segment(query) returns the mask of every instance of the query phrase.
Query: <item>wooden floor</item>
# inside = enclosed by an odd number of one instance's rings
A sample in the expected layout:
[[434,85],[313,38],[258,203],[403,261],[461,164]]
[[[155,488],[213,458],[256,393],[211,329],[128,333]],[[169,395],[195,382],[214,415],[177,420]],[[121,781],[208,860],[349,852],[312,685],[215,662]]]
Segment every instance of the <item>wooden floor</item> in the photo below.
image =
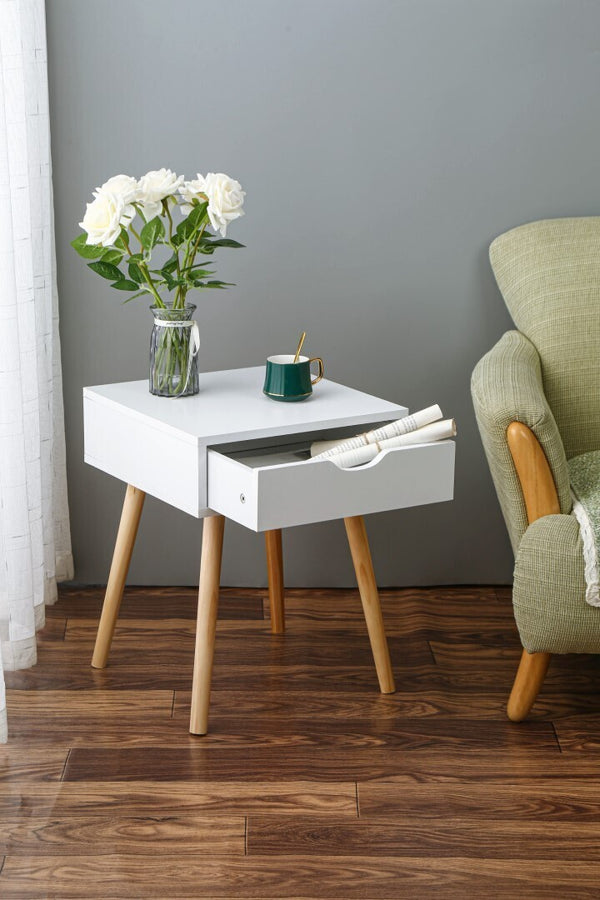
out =
[[290,591],[287,598],[287,635],[271,637],[263,591],[223,590],[218,630],[209,736],[191,738],[188,729],[196,594],[192,589],[128,589],[108,670],[92,670],[89,665],[101,600],[100,590],[64,591],[40,635],[38,666],[7,675],[10,742],[0,753],[0,898],[345,898],[580,898],[600,896],[600,658],[556,658],[530,721],[517,726],[506,719],[504,707],[520,653],[507,589],[441,589],[385,591],[382,598],[398,692],[380,696],[356,592]]

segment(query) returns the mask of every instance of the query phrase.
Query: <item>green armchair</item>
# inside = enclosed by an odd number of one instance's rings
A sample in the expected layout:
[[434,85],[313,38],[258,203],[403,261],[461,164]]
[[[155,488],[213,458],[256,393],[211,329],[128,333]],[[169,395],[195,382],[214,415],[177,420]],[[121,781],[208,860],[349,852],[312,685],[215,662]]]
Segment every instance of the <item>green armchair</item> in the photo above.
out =
[[513,602],[516,621],[524,650],[508,704],[508,717],[517,722],[526,717],[542,685],[552,653],[600,653],[600,609],[587,604],[583,549],[578,521],[572,514],[568,459],[600,448],[600,217],[545,220],[518,227],[497,238],[490,247],[490,258],[495,277],[518,331],[508,331],[477,365],[472,375],[472,396],[481,437],[515,555]]

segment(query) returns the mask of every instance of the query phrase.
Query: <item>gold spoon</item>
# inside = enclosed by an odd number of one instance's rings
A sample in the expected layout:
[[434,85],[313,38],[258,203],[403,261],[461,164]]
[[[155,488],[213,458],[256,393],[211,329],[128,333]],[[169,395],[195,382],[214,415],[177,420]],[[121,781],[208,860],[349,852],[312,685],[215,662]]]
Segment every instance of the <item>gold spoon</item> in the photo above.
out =
[[300,338],[294,359],[292,363],[297,363],[299,358],[300,353],[307,333],[303,331]]

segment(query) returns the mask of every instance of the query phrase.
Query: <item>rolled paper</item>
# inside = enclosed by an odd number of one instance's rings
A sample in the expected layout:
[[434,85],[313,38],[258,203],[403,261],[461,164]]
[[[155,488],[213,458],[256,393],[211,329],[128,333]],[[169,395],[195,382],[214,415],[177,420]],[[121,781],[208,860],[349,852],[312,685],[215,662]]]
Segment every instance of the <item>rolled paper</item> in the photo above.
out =
[[310,449],[311,457],[315,457],[319,456],[324,458],[330,455],[328,451],[334,448],[342,447],[359,439],[355,437],[340,443],[340,438],[336,439],[324,441],[317,441],[312,443]]
[[437,404],[407,416],[367,433],[361,434],[343,441],[324,441],[316,442],[311,445],[311,457],[316,458],[327,458],[339,453],[347,451],[409,433],[443,418],[441,408]]
[[430,443],[450,438],[456,436],[456,424],[454,419],[431,423],[415,431],[372,444],[364,445],[327,457],[340,468],[350,468],[362,465],[371,461],[383,450],[423,443]]
[[368,443],[380,442],[413,432],[441,419],[443,414],[440,407],[437,404],[415,413],[368,433]]
[[450,438],[456,436],[456,424],[454,419],[448,419],[429,424],[413,432],[386,440],[378,442],[381,450],[402,446],[408,446],[413,444],[434,442]]

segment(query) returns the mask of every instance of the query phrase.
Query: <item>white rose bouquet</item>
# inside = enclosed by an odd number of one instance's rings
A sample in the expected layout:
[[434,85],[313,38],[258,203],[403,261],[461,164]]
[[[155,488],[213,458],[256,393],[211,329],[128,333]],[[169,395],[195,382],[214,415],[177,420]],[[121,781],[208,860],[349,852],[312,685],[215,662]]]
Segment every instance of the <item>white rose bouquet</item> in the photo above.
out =
[[[192,355],[191,346],[198,343],[197,326],[189,320],[195,308],[186,303],[187,291],[203,289],[222,289],[231,285],[215,278],[210,266],[213,253],[219,247],[239,248],[243,245],[226,237],[228,225],[243,214],[244,192],[238,182],[223,173],[212,173],[187,181],[170,170],[164,168],[149,172],[138,180],[128,175],[115,175],[94,191],[80,226],[84,231],[71,243],[79,255],[89,260],[89,268],[111,282],[112,288],[132,294],[125,302],[141,296],[151,296],[156,325],[167,321],[159,345],[153,347],[160,371],[155,370],[151,359],[150,388],[151,392],[174,396],[197,392],[196,349]],[[176,225],[174,219],[175,209],[181,215]],[[165,293],[172,294],[172,300],[165,299]],[[177,331],[173,322],[181,326]]]
[[[197,257],[210,257],[218,247],[240,248],[244,245],[226,237],[227,225],[244,214],[242,209],[245,193],[238,182],[223,174],[208,173],[189,182],[165,168],[149,172],[138,180],[125,174],[114,176],[93,192],[93,201],[88,204],[80,226],[84,232],[71,243],[79,255],[90,260],[89,267],[112,284],[118,290],[134,292],[134,296],[150,294],[158,307],[184,308],[188,289],[227,288],[227,283],[214,279],[207,258],[197,263]],[[153,254],[162,244],[171,252],[158,268],[151,268]],[[160,294],[166,290],[175,294],[172,303],[166,303]],[[177,206],[182,217],[175,228],[172,213]],[[221,238],[208,231],[208,225],[220,232]],[[141,221],[137,228],[133,226],[137,215]],[[132,249],[132,237],[137,241],[138,247]]]

